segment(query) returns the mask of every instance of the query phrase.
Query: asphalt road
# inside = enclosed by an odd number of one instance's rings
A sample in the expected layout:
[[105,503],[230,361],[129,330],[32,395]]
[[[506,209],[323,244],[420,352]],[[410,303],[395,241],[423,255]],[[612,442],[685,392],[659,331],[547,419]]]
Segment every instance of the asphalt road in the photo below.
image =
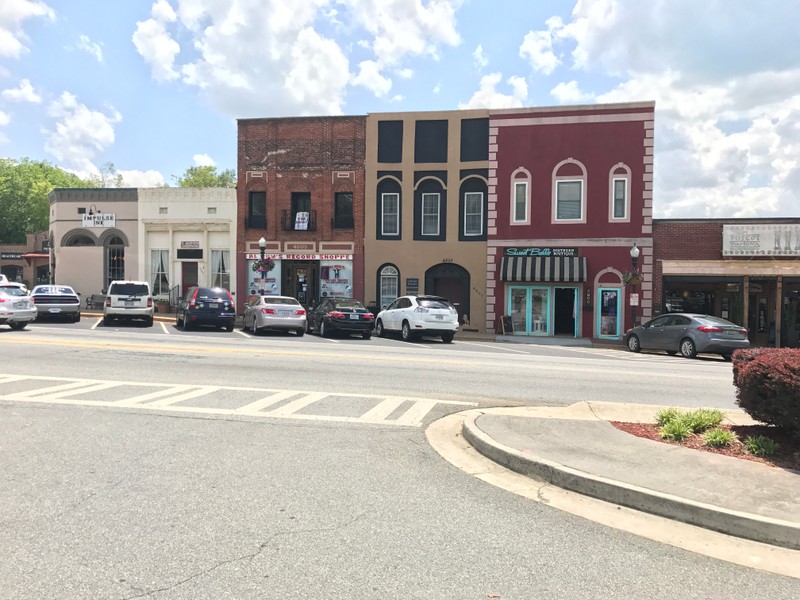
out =
[[396,599],[689,598],[725,597],[794,599],[800,596],[800,582],[717,561],[604,527],[490,486],[447,464],[425,441],[424,426],[445,414],[472,406],[523,403],[569,403],[584,399],[617,401],[672,398],[680,405],[733,406],[729,364],[715,359],[697,361],[608,350],[505,346],[483,341],[404,343],[398,340],[333,340],[204,331],[186,333],[171,328],[94,327],[86,318],[79,324],[36,323],[23,332],[0,331],[0,458],[0,598],[311,599]]

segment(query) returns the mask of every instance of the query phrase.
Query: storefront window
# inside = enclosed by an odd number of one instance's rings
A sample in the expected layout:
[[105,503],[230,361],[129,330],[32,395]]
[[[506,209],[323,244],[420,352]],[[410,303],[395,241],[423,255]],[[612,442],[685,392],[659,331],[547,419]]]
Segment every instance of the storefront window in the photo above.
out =
[[549,307],[550,289],[542,287],[514,286],[509,289],[509,302],[508,313],[511,317],[515,334],[530,334],[547,335],[549,328]]
[[620,291],[618,288],[608,289],[598,288],[599,306],[598,316],[599,322],[599,337],[620,337]]

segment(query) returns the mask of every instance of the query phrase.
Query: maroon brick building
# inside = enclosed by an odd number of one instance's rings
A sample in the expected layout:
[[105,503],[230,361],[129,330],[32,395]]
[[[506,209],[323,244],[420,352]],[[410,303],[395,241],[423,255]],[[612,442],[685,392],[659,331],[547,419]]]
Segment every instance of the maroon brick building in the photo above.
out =
[[[255,294],[287,295],[295,297],[307,307],[326,297],[348,297],[363,299],[365,122],[365,116],[339,117],[315,117],[244,119],[238,120],[237,251],[239,266],[239,295],[240,311],[248,296]],[[263,253],[274,261],[275,267],[265,274],[252,270],[262,251],[259,242],[262,237],[265,242]]]
[[[501,110],[490,111],[486,329],[496,328],[506,334],[547,337],[620,340],[633,321],[651,317],[652,309],[652,211],[654,102]],[[634,270],[631,251],[635,247],[639,253],[635,269],[644,275],[641,284],[625,285],[627,274]]]
[[698,312],[719,316],[746,327],[752,343],[759,346],[800,347],[800,219],[689,219],[655,220],[653,230],[654,255],[653,282],[654,314],[665,312]]

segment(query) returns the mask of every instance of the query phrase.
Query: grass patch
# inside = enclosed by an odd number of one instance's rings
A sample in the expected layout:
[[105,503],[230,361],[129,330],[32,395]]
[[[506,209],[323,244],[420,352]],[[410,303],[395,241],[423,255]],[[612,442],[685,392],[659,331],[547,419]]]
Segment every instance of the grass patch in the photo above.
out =
[[692,433],[699,434],[719,425],[724,418],[724,413],[718,409],[702,409],[702,408],[684,414],[680,417],[686,424]]
[[777,454],[779,448],[779,444],[770,438],[763,435],[757,435],[755,436],[748,436],[745,440],[744,444],[747,451],[752,455],[761,457],[770,456]]
[[662,427],[668,423],[676,420],[681,417],[681,412],[675,408],[668,408],[658,412],[655,418],[656,424],[660,427]]
[[722,448],[730,446],[737,437],[734,433],[718,427],[714,427],[706,431],[703,435],[703,440],[706,445],[713,448]]
[[668,422],[660,428],[660,434],[663,439],[666,439],[680,442],[685,440],[691,433],[689,426],[680,418]]

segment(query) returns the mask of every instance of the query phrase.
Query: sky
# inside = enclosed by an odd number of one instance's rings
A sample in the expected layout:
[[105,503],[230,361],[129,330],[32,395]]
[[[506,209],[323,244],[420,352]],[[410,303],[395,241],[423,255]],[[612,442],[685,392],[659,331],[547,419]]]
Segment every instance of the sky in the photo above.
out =
[[380,0],[0,0],[0,157],[43,160],[87,178],[111,162],[128,187],[174,185],[190,166],[213,165],[220,170],[236,168],[236,120],[242,118],[546,106],[646,101],[656,101],[654,212],[655,218],[700,218],[799,217],[800,209],[800,0]]

